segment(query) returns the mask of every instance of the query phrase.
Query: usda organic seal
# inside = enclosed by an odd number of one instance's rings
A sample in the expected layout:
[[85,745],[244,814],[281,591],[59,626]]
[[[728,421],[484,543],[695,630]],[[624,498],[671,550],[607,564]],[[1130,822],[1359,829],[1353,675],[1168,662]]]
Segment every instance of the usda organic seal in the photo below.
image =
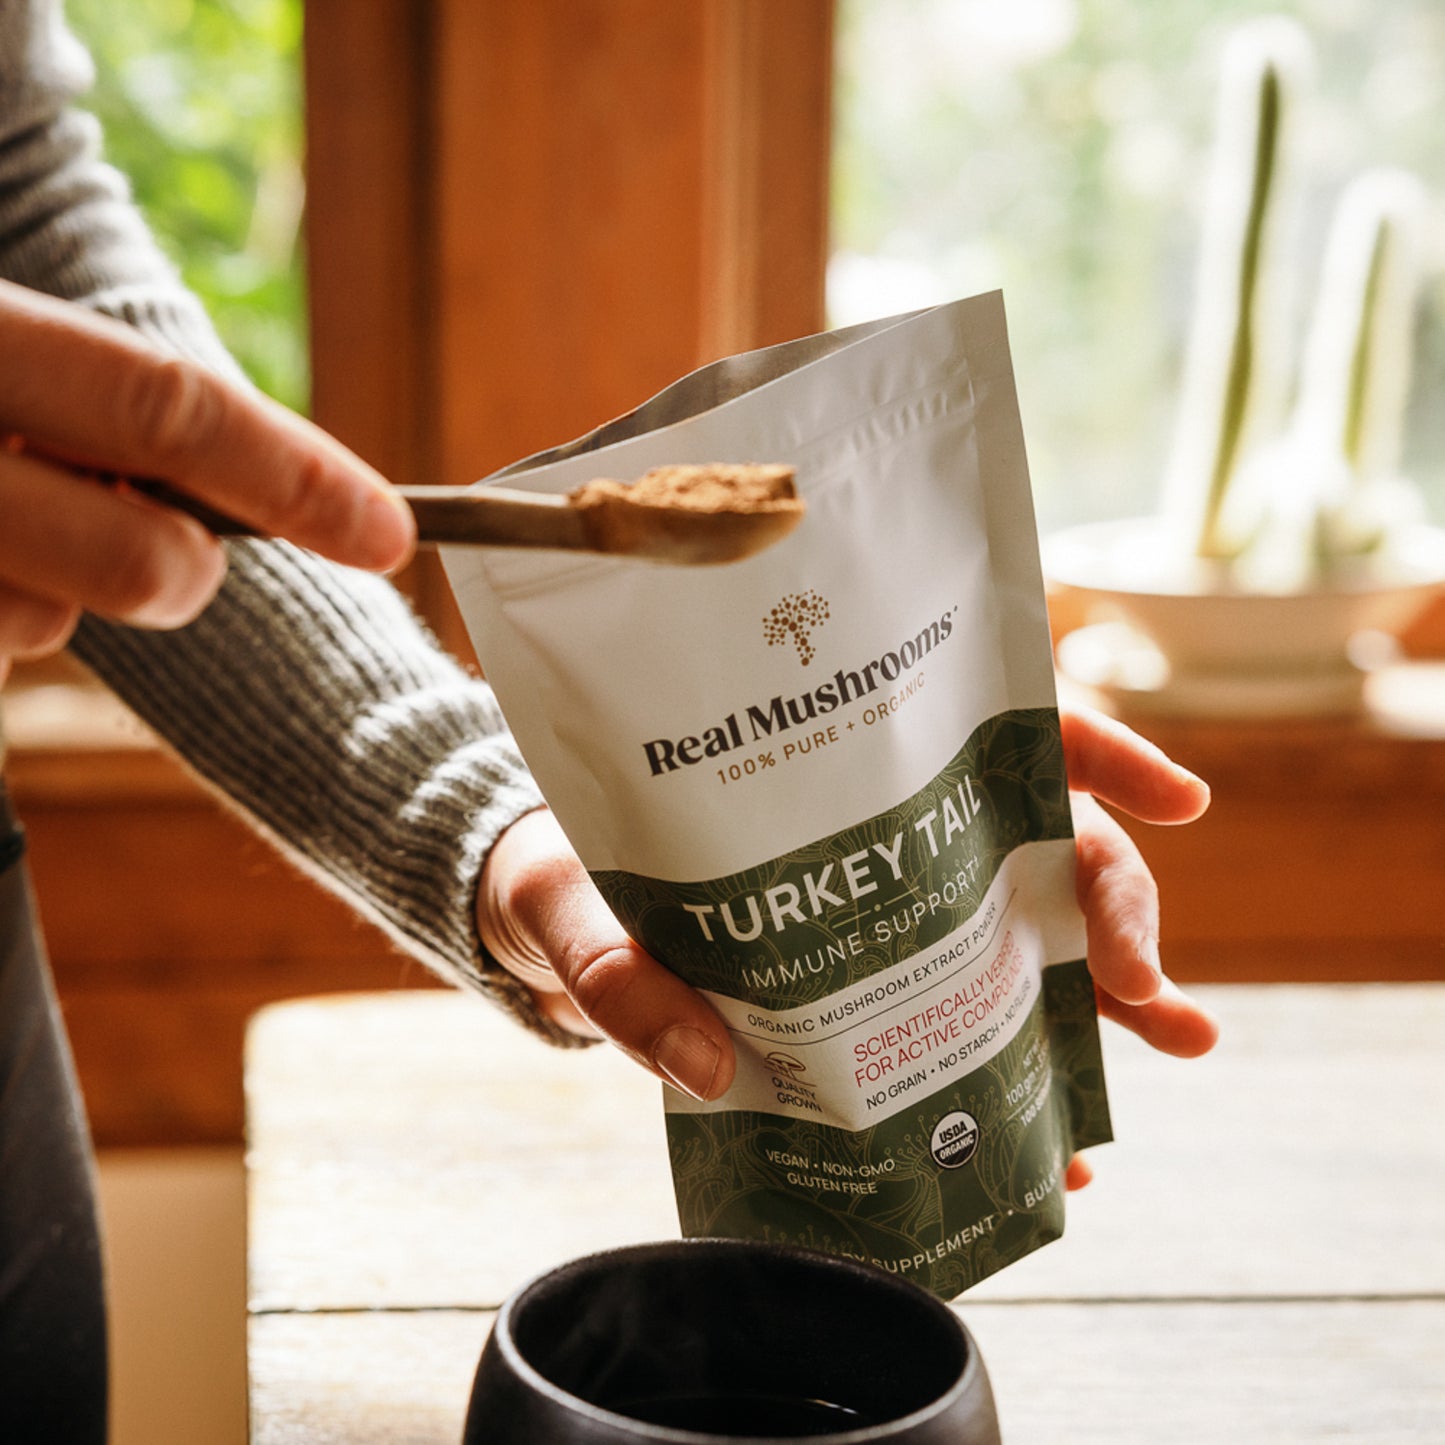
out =
[[949,1169],[958,1168],[969,1162],[975,1153],[979,1142],[979,1127],[975,1117],[964,1111],[953,1111],[941,1117],[935,1126],[930,1141],[932,1156],[941,1167]]

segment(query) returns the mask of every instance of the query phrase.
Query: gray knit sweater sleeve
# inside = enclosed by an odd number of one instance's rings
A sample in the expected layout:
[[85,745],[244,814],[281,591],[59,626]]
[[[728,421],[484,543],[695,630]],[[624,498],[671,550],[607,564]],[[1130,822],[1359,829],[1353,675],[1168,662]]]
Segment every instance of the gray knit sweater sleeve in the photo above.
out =
[[[379,923],[408,951],[451,979],[474,984],[557,1041],[568,1041],[539,1016],[522,988],[483,954],[472,921],[476,881],[487,851],[506,826],[541,802],[488,688],[439,651],[392,586],[277,542],[231,543],[230,572],[217,600],[194,624],[175,632],[145,632],[86,617],[75,638],[74,651],[197,770],[300,864]],[[125,319],[159,344],[241,380],[235,365],[145,229],[120,177],[100,161],[98,127],[72,103],[90,82],[89,58],[63,28],[56,0],[0,0],[0,276]]]

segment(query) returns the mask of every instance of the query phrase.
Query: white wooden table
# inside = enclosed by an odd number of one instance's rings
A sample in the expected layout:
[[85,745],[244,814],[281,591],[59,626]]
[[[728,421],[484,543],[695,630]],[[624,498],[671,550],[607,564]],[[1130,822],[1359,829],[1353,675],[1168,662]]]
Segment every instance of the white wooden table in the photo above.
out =
[[[1445,984],[1236,987],[1197,990],[1222,1019],[1224,1039],[1210,1058],[1187,1063],[1154,1055],[1121,1030],[1106,1025],[1106,1058],[1118,1142],[1093,1152],[1096,1182],[1071,1198],[1065,1238],[995,1276],[959,1301],[991,1371],[1007,1445],[1307,1445],[1311,1442],[1428,1445],[1445,1443]],[[677,1236],[658,1086],[612,1050],[554,1051],[469,997],[423,991],[276,1005],[256,1018],[248,1046],[251,1427],[255,1445],[458,1445],[473,1370],[497,1304],[521,1281],[569,1257],[620,1243]]]

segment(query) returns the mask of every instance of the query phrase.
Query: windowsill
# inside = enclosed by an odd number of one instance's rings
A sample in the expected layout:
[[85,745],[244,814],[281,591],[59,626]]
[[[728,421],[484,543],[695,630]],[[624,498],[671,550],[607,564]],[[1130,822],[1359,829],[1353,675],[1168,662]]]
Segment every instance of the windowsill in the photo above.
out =
[[[1122,818],[1160,884],[1164,962],[1171,975],[1183,981],[1401,981],[1445,978],[1445,896],[1438,883],[1445,841],[1445,607],[1437,606],[1402,641],[1407,659],[1368,675],[1363,709],[1346,715],[1239,719],[1173,716],[1061,683],[1061,699],[1099,704],[1210,783],[1212,803],[1204,818],[1186,827],[1153,827]],[[1054,613],[1058,636],[1073,621]]]

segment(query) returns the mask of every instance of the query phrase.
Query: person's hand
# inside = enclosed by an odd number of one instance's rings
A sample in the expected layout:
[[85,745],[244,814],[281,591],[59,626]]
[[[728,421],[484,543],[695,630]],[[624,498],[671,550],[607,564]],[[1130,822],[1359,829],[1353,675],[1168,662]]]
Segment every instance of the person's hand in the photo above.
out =
[[[718,1098],[731,1083],[736,1063],[728,1029],[701,996],[627,938],[549,812],[541,810],[525,815],[504,832],[489,856],[478,891],[477,922],[483,942],[498,961],[529,986],[543,1014],[574,1033],[606,1037],[661,1077],[699,1098]],[[1064,749],[1073,790],[1079,853],[1078,890],[1088,932],[1088,951],[1101,1013],[1122,1023],[1165,1052],[1188,1057],[1208,1050],[1217,1033],[1213,1020],[1164,979],[1158,963],[1158,898],[1153,878],[1124,829],[1101,808],[1093,795],[1149,822],[1185,822],[1201,814],[1209,801],[1206,785],[1126,728],[1095,713],[1076,711],[1063,716]],[[1077,1158],[1070,1167],[1070,1183],[1084,1183],[1085,1167]]]
[[127,326],[6,282],[0,284],[0,681],[14,659],[45,655],[63,646],[84,610],[142,627],[174,627],[192,620],[214,596],[225,571],[224,548],[200,523],[123,487],[100,484],[83,471],[159,478],[271,536],[281,536],[343,564],[384,571],[405,562],[416,540],[410,511],[374,472],[325,433],[271,401],[227,383],[198,365],[166,355]]
[[[1075,709],[1062,712],[1063,743],[1070,783],[1078,855],[1077,892],[1087,927],[1087,952],[1100,1014],[1125,1026],[1157,1050],[1186,1059],[1206,1053],[1218,1039],[1218,1028],[1213,1018],[1165,977],[1159,961],[1159,895],[1150,869],[1124,828],[1100,806],[1101,800],[1139,820],[1153,824],[1180,824],[1195,820],[1209,807],[1208,785],[1124,725],[1091,710]],[[1071,1189],[1087,1184],[1092,1172],[1081,1156],[1073,1157],[1065,1178]]]
[[1064,710],[1062,726],[1078,850],[1077,894],[1087,925],[1087,951],[1101,1014],[1129,1028],[1157,1050],[1183,1058],[1208,1052],[1218,1037],[1213,1019],[1164,977],[1159,961],[1159,894],[1149,868],[1128,833],[1100,806],[1101,800],[1145,823],[1178,824],[1194,821],[1207,809],[1210,797],[1207,785],[1126,726],[1089,709]]
[[499,963],[529,986],[541,1012],[563,1028],[582,1036],[604,1036],[658,1076],[700,1099],[716,1099],[730,1086],[735,1070],[734,1048],[727,1027],[702,996],[631,940],[613,915],[548,809],[525,814],[502,833],[488,856],[477,894],[477,923],[482,941]]

